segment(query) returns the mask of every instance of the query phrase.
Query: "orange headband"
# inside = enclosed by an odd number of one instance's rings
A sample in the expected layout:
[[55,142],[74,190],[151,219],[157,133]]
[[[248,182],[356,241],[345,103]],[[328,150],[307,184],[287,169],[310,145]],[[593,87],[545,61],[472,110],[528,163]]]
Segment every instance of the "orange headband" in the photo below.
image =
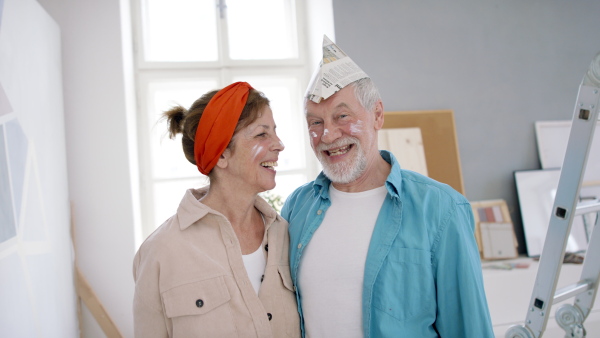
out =
[[217,163],[221,155],[227,147],[233,135],[241,114],[246,104],[249,92],[252,88],[247,82],[236,82],[222,89],[214,95],[205,108],[199,122],[195,137],[194,150],[195,161],[199,171],[204,175],[208,175]]

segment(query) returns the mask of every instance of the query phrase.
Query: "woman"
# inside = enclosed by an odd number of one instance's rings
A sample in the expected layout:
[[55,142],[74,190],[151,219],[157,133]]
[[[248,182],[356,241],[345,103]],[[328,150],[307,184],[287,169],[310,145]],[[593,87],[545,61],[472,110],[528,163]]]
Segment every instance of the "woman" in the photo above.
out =
[[171,138],[182,132],[182,144],[186,158],[210,179],[210,185],[201,189],[188,189],[176,213],[145,240],[134,258],[135,295],[134,300],[134,330],[137,337],[300,337],[300,329],[294,290],[289,271],[287,223],[257,194],[275,187],[275,169],[279,152],[285,148],[277,136],[268,99],[245,82],[237,82],[217,91],[209,92],[198,99],[187,112],[183,107],[175,107],[164,114],[168,122]]

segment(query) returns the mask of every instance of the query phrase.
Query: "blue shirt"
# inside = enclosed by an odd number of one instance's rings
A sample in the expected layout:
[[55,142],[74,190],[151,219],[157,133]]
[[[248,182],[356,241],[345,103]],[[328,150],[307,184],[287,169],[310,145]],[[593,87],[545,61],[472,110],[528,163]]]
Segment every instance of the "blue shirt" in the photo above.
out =
[[[464,196],[448,186],[414,172],[401,169],[394,156],[386,151],[381,151],[381,156],[393,166],[385,184],[388,192],[380,211],[370,243],[365,266],[362,298],[363,328],[365,337],[436,337],[477,338],[494,337],[484,289],[480,259],[474,235],[474,224],[471,206]],[[299,312],[302,318],[302,290],[298,283],[298,268],[304,249],[321,223],[331,203],[329,196],[330,181],[322,172],[316,180],[300,187],[287,198],[281,214],[289,222],[290,242],[290,266],[293,281],[296,287]]]

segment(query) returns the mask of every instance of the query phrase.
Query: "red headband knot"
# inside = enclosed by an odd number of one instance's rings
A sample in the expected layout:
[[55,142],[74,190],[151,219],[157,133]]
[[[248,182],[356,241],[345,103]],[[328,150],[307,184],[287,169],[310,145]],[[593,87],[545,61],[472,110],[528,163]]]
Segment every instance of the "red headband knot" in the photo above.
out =
[[232,138],[240,116],[246,104],[249,92],[252,88],[247,82],[236,82],[218,91],[209,102],[203,112],[198,125],[195,137],[194,150],[194,155],[197,167],[200,172],[205,175],[209,174],[216,164]]

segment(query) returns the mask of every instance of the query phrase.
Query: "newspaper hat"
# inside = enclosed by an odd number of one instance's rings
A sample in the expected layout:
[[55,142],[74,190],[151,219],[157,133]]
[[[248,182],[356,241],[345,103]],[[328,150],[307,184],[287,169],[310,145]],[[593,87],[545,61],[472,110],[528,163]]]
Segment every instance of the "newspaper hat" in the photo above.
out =
[[324,34],[323,43],[323,57],[312,77],[307,89],[306,96],[308,99],[316,103],[328,98],[352,82],[369,77],[363,70],[335,44]]

